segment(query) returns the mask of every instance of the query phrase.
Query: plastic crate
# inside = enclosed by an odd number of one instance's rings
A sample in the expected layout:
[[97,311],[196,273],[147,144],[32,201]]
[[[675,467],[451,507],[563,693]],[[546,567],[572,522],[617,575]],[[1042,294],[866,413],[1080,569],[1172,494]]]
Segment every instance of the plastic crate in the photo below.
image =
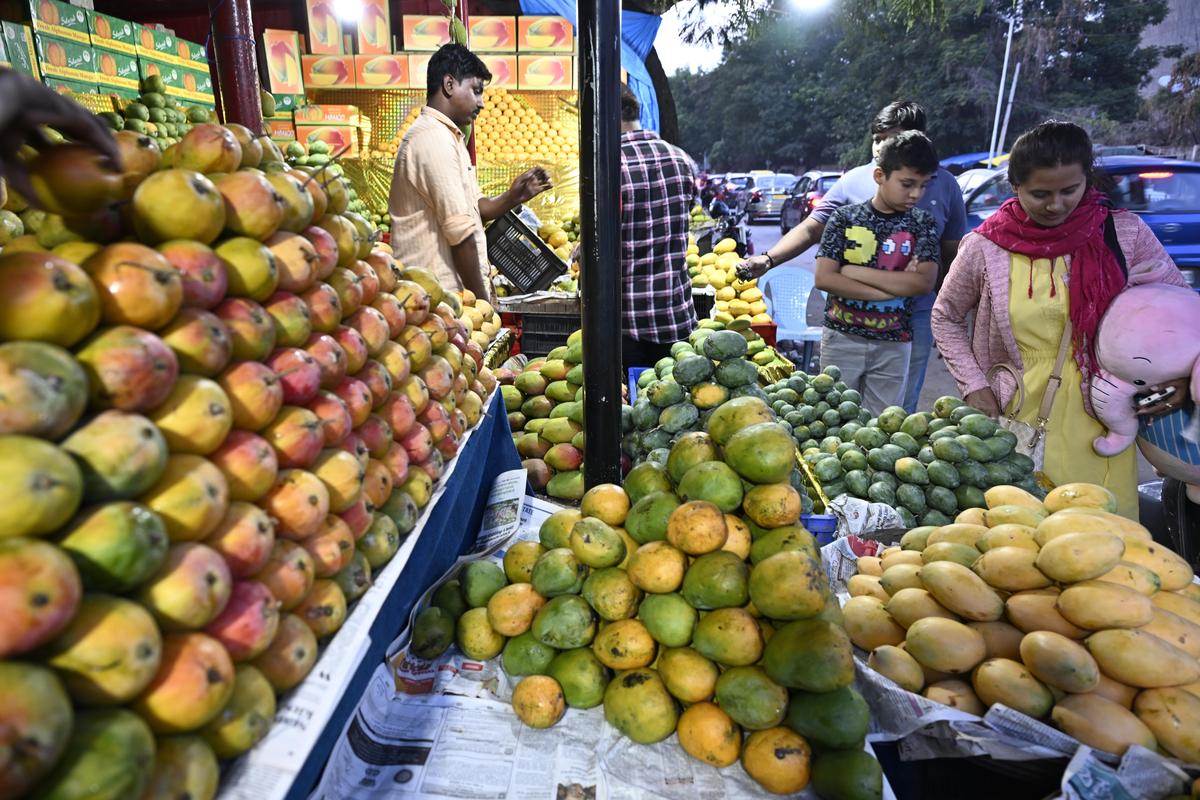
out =
[[630,367],[628,371],[629,404],[632,406],[637,400],[638,390],[638,380],[642,373],[653,368],[649,367]]
[[568,265],[532,230],[512,210],[490,224],[486,231],[487,252],[489,260],[505,278],[509,280],[520,294],[544,290],[550,286],[558,277],[567,271]]
[[546,355],[555,348],[566,344],[567,337],[581,326],[579,316],[563,315],[520,314],[520,351],[532,358]]
[[801,523],[816,539],[818,546],[822,546],[830,543],[835,539],[837,528],[837,517],[830,514],[801,514]]
[[697,316],[701,319],[711,318],[715,303],[715,295],[702,292],[693,292],[692,296]]

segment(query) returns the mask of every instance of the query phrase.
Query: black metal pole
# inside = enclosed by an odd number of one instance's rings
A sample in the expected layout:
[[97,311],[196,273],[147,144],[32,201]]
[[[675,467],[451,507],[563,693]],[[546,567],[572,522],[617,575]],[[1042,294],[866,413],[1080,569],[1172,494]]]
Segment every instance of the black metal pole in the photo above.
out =
[[578,16],[581,121],[580,160],[582,249],[581,292],[584,368],[586,448],[584,466],[585,483],[589,488],[602,483],[619,483],[621,478],[620,452],[622,385],[621,335],[622,327],[621,236],[619,216],[620,178],[620,0],[584,0],[577,4]]

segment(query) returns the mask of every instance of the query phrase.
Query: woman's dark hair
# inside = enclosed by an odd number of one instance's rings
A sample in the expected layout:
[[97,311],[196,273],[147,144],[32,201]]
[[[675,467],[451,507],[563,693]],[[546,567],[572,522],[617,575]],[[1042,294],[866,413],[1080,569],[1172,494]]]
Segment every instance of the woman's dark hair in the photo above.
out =
[[450,76],[455,80],[461,82],[469,78],[479,78],[486,82],[492,80],[492,75],[482,60],[465,46],[458,44],[447,44],[438,49],[430,59],[427,70],[427,99],[432,97],[439,91],[446,76]]
[[637,122],[640,118],[640,102],[627,84],[622,84],[621,89],[621,118],[622,122]]
[[879,111],[872,122],[871,127],[872,134],[879,134],[897,128],[906,130],[926,131],[926,114],[921,105],[911,101],[898,101],[889,104]]
[[1083,128],[1073,123],[1050,120],[1038,125],[1020,136],[1013,145],[1008,162],[1008,178],[1011,185],[1016,186],[1026,181],[1035,170],[1074,164],[1080,165],[1089,182],[1093,173],[1093,146],[1089,136]]
[[899,169],[907,167],[923,175],[930,175],[937,171],[939,163],[936,151],[930,139],[922,132],[915,130],[908,130],[888,139],[881,145],[877,164],[886,176]]

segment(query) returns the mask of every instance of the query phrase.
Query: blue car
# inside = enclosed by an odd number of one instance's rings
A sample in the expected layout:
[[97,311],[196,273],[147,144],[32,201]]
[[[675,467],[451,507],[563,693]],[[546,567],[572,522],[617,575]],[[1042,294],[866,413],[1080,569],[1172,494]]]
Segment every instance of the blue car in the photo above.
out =
[[[1200,291],[1200,163],[1150,156],[1109,156],[1096,159],[1096,169],[1099,174],[1108,178],[1106,189],[1114,204],[1138,214],[1153,231],[1194,290]],[[970,190],[965,197],[968,228],[973,229],[994,212],[1013,192],[1008,182],[1006,169],[1002,168],[994,171],[992,176]]]

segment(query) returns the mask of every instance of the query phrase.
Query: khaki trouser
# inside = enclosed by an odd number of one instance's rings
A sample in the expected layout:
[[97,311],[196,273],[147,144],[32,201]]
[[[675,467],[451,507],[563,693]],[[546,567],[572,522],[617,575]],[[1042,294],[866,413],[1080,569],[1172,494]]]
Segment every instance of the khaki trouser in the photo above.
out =
[[876,416],[889,406],[902,404],[912,342],[897,342],[871,339],[844,333],[825,327],[822,334],[820,364],[822,369],[834,364],[841,369],[841,379],[849,388],[858,390],[862,396],[862,406]]

